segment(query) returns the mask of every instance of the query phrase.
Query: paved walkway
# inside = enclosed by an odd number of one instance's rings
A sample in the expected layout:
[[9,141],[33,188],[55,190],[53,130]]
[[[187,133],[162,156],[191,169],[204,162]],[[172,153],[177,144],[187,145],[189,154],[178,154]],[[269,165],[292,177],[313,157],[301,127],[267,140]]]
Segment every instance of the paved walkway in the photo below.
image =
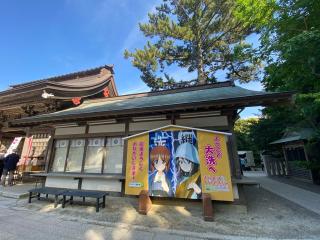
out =
[[123,198],[109,197],[106,208],[95,214],[94,206],[69,206],[63,209],[59,206],[54,209],[52,203],[45,201],[35,201],[27,205],[27,199],[20,199],[0,197],[0,240],[7,240],[22,239],[26,240],[37,239],[44,239],[49,240],[58,239],[113,240],[122,239],[175,240],[207,239],[214,240],[245,240],[296,239],[319,239],[320,231],[319,221],[320,216],[312,213],[261,188],[247,187],[245,189],[251,209],[246,214],[220,209],[216,205],[215,222],[204,222],[201,215],[196,208],[190,206],[186,208],[175,204],[165,206],[155,205],[148,216],[138,215],[135,208],[136,201],[130,198]]
[[7,186],[7,184],[4,188],[1,184],[0,187],[0,196],[6,197],[20,199],[18,198],[23,198],[28,196],[28,190],[34,188],[36,184],[32,183],[28,183],[20,184],[19,182],[19,184],[12,186]]
[[71,218],[64,216],[62,217],[58,215],[46,212],[45,209],[39,212],[32,211],[17,207],[13,207],[15,199],[9,198],[4,198],[0,196],[0,240],[17,240],[22,239],[26,240],[43,239],[49,240],[64,239],[104,240],[180,240],[197,240],[195,239],[210,240],[273,240],[269,238],[243,237],[237,236],[230,236],[213,233],[200,233],[177,230],[170,229],[150,228],[141,226],[133,226],[128,224],[107,222],[91,221],[85,221],[80,218]]
[[280,196],[301,206],[311,211],[320,215],[320,194],[313,192],[294,186],[278,181],[268,177],[262,172],[245,172],[244,176],[250,179],[253,179],[260,183],[261,187],[275,194]]

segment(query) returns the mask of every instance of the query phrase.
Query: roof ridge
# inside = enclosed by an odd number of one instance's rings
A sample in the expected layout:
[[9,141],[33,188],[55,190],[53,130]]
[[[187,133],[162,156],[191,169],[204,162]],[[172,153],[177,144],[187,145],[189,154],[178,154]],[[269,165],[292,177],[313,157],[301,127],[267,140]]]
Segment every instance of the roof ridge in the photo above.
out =
[[99,99],[101,98],[87,100],[83,103],[86,104],[104,101],[112,101],[124,99],[128,99],[138,97],[143,97],[156,96],[166,94],[176,93],[194,91],[206,89],[216,88],[231,87],[236,87],[233,83],[232,81],[221,81],[223,82],[219,82],[207,84],[192,86],[184,87],[173,89],[164,90],[135,93],[116,96],[111,98],[107,98]]
[[98,70],[99,72],[102,68],[106,68],[111,71],[111,74],[114,74],[113,65],[103,65],[101,66],[84,70],[70,73],[64,74],[46,78],[36,80],[18,84],[8,86],[12,89],[26,86],[40,83],[50,81],[63,80],[74,77],[83,77],[91,75],[95,73],[99,73]]

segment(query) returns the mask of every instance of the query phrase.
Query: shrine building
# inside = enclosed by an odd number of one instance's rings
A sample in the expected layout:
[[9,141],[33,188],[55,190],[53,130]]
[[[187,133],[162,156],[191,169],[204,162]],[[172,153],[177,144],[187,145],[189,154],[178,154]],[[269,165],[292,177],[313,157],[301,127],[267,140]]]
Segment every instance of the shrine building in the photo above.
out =
[[30,171],[42,171],[41,175],[46,177],[46,186],[109,191],[118,194],[124,194],[126,176],[127,142],[124,138],[154,129],[161,128],[168,125],[174,125],[213,131],[226,132],[226,143],[232,182],[241,178],[241,173],[234,131],[234,124],[240,111],[246,107],[288,104],[292,101],[292,92],[267,92],[250,90],[237,86],[231,81],[219,82],[210,84],[184,87],[177,87],[173,89],[124,95],[118,95],[115,84],[112,67],[108,66],[103,67],[13,86],[8,90],[0,93],[1,133],[1,142],[7,142],[12,141],[13,137],[22,136],[25,140],[21,152],[22,166],[26,167],[32,165]]
[[51,126],[41,125],[29,127],[17,127],[9,126],[9,122],[17,119],[55,112],[70,108],[81,104],[84,100],[89,99],[119,96],[114,83],[113,70],[113,66],[103,66],[97,68],[55,77],[30,82],[22,84],[13,85],[7,90],[0,92],[0,137],[1,149],[8,149],[14,138],[18,138],[22,140],[19,146],[19,152],[21,156],[22,166],[19,167],[21,171],[45,171],[45,157],[47,154],[47,147],[49,140],[53,135],[54,131]]

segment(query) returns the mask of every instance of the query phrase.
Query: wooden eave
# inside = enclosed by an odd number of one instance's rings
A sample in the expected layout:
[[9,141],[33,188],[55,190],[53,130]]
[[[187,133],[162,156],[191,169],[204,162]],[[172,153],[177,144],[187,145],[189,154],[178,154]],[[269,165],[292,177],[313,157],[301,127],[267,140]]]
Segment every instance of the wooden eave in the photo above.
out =
[[[37,80],[25,83],[12,85],[9,86],[13,89],[16,89],[23,88],[40,84],[45,83],[49,81],[59,82],[71,79],[74,79],[88,76],[92,75],[96,75],[100,73],[101,69],[104,68],[108,70],[111,74],[114,74],[113,66],[111,65],[105,65],[103,66],[97,67],[95,68],[77,72],[67,74],[58,76],[56,76],[44,79]],[[6,90],[8,91],[12,90],[10,89],[11,90]]]
[[[43,103],[49,102],[53,100],[70,100],[74,97],[91,97],[98,94],[102,92],[104,88],[109,87],[110,96],[113,97],[118,95],[118,93],[114,83],[113,75],[109,74],[101,77],[101,81],[94,85],[89,86],[89,83],[86,87],[76,86],[72,86],[64,84],[58,84],[50,82],[37,84],[36,86],[28,86],[21,89],[11,89],[10,93],[7,91],[0,93],[0,110],[11,108],[27,104],[39,104],[39,100]],[[44,90],[48,93],[52,93],[56,96],[50,99],[43,99],[41,96]]]

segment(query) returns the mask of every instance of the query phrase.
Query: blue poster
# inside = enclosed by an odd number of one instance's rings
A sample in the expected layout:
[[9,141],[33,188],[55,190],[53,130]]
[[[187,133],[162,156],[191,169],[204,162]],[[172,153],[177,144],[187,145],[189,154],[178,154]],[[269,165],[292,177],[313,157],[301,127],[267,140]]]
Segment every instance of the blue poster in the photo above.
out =
[[197,142],[197,132],[194,130],[180,130],[175,131],[158,131],[149,133],[149,192],[150,196],[169,197],[184,198],[197,199],[201,198],[201,184],[199,158]]

